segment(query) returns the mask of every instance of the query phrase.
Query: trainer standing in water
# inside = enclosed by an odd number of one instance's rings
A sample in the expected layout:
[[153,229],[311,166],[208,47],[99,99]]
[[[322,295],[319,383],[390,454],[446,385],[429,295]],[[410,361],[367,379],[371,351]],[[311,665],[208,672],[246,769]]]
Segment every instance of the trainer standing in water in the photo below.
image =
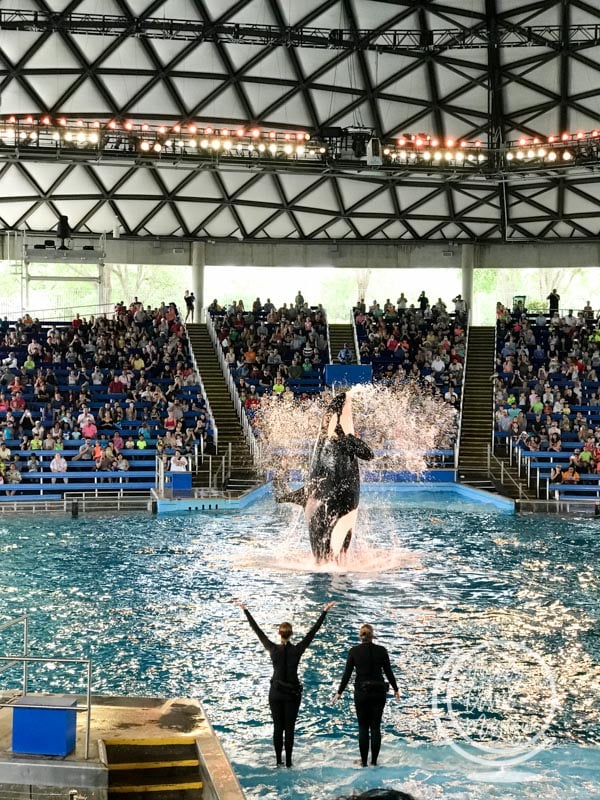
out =
[[290,640],[293,632],[290,622],[282,622],[279,627],[280,644],[272,642],[260,628],[245,605],[236,601],[237,605],[243,610],[252,628],[265,648],[270,654],[273,665],[273,673],[270,684],[269,703],[274,726],[273,741],[278,766],[283,766],[282,753],[285,745],[285,767],[292,767],[292,754],[294,741],[295,725],[301,701],[303,687],[299,680],[297,670],[302,656],[311,643],[322,624],[327,613],[336,602],[331,602],[327,604],[316,622],[303,639],[297,644],[292,644]]
[[385,647],[373,643],[374,634],[372,625],[364,624],[359,631],[360,644],[351,648],[348,654],[345,670],[333,701],[339,700],[349,681],[354,670],[356,670],[354,697],[356,713],[359,729],[359,746],[362,767],[366,767],[368,763],[369,746],[371,751],[371,765],[376,766],[381,744],[381,733],[380,726],[389,686],[384,679],[384,674],[393,689],[395,699],[400,700],[397,684],[391,668],[388,652]]

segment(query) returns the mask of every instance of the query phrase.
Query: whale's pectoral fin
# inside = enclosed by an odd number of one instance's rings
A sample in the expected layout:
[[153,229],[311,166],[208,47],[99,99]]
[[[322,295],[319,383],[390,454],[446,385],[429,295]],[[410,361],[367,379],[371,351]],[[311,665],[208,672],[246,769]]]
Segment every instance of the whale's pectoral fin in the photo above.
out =
[[357,515],[357,509],[354,509],[341,517],[337,520],[331,532],[330,545],[331,554],[336,558],[348,549],[353,529],[356,523]]
[[274,496],[277,503],[290,503],[299,505],[303,507],[306,505],[307,499],[304,487],[301,487],[300,489]]

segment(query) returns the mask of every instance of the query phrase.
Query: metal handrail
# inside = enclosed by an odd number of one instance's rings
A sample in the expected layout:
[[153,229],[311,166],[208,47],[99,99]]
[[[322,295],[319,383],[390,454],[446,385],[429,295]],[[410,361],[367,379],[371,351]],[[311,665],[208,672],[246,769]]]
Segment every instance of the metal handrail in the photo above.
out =
[[224,377],[244,434],[245,439],[249,447],[254,463],[257,464],[260,459],[260,447],[248,420],[237,391],[237,388],[225,359],[211,316],[207,312],[206,317],[207,329],[220,364],[222,373]]
[[463,408],[465,393],[465,389],[468,357],[469,351],[470,329],[470,317],[471,313],[469,309],[467,316],[466,329],[465,356],[463,364],[461,391],[461,397],[459,409],[459,417],[457,434],[455,444],[454,467],[456,471],[459,467],[460,447],[463,412]]
[[[91,722],[91,699],[92,663],[90,659],[63,658],[49,657],[15,656],[11,655],[7,656],[0,656],[0,662],[23,662],[25,674],[29,663],[44,663],[81,664],[87,666],[86,706],[77,706],[73,709],[77,712],[86,712],[85,755],[85,760],[89,759],[89,749]],[[19,708],[44,708],[44,706],[23,703],[19,704]],[[10,707],[14,708],[14,702],[16,698],[12,698],[12,701],[7,703],[0,703],[0,708],[6,707]],[[25,690],[21,696],[26,697]],[[47,708],[57,708],[54,706],[47,706]],[[24,689],[26,685],[26,679],[24,679]]]
[[503,486],[507,477],[508,482],[512,483],[518,492],[519,500],[526,496],[522,487],[510,474],[505,471],[504,462],[498,459],[492,452],[492,446],[488,444],[487,452],[488,456],[488,477],[495,477],[495,476],[491,468],[492,461],[493,462],[500,466],[500,482]]
[[360,365],[362,363],[360,357],[359,346],[356,327],[354,311],[352,308],[350,311],[350,317],[352,328],[353,334],[353,338],[355,351],[356,363]]
[[[28,656],[29,636],[29,618],[27,614],[22,615],[0,625],[0,631],[6,630],[11,627],[23,623],[23,656]],[[23,681],[24,693],[27,693],[28,676],[27,671],[27,665],[24,663],[23,674]],[[0,668],[0,672],[5,671],[14,665],[15,661],[7,664],[2,668]]]
[[188,332],[186,323],[180,317],[180,321],[184,328],[188,346],[188,349],[192,363],[193,368],[198,380],[208,413],[209,417],[212,421],[214,433],[214,440],[215,452],[218,452],[218,429],[202,379],[193,348],[192,347]]

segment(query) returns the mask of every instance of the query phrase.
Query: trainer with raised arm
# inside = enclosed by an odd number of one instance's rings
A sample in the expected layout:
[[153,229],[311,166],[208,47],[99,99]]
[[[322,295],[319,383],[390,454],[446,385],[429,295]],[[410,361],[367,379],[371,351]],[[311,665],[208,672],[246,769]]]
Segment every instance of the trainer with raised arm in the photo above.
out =
[[298,677],[298,666],[302,656],[311,643],[322,624],[327,613],[336,602],[328,603],[315,623],[303,639],[297,644],[291,643],[292,625],[288,622],[282,622],[279,626],[280,644],[270,640],[258,625],[245,605],[236,600],[237,605],[243,610],[252,628],[265,648],[269,652],[273,666],[273,674],[270,681],[269,704],[274,725],[273,738],[277,766],[283,766],[282,753],[285,747],[285,767],[292,767],[292,754],[294,741],[295,725],[301,701],[303,687]]
[[[371,765],[376,766],[381,744],[381,732],[380,727],[387,696],[389,685],[393,688],[395,699],[400,700],[398,687],[391,668],[388,652],[385,647],[373,643],[374,633],[372,625],[364,624],[359,631],[360,644],[351,648],[348,654],[345,670],[333,701],[339,700],[354,671],[356,671],[354,695],[355,706],[359,729],[359,747],[362,767],[366,767],[368,763],[369,745],[371,752]],[[389,683],[384,680],[384,674]]]

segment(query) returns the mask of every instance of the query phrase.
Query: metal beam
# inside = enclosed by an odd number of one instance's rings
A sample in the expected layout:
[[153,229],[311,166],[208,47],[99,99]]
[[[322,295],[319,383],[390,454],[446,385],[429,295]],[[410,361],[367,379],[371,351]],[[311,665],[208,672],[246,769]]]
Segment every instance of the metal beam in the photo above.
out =
[[[0,26],[3,30],[109,36],[134,36],[138,38],[150,38],[289,47],[307,47],[332,50],[362,50],[369,49],[387,53],[397,53],[401,51],[428,52],[455,49],[487,49],[489,45],[489,31],[479,19],[472,28],[443,27],[431,30],[431,35],[425,42],[419,29],[394,29],[375,32],[371,29],[308,27],[296,27],[228,22],[214,22],[207,16],[199,21],[153,17],[146,14],[136,17],[130,14],[113,15],[77,13],[66,11],[58,14],[49,10],[1,9],[0,14]],[[517,25],[503,18],[499,22],[497,36],[499,47],[522,47],[541,46],[560,51],[564,44],[564,25]],[[573,47],[592,47],[600,45],[600,24],[579,24],[569,26],[567,43]],[[448,13],[456,13],[456,9],[448,9]]]

